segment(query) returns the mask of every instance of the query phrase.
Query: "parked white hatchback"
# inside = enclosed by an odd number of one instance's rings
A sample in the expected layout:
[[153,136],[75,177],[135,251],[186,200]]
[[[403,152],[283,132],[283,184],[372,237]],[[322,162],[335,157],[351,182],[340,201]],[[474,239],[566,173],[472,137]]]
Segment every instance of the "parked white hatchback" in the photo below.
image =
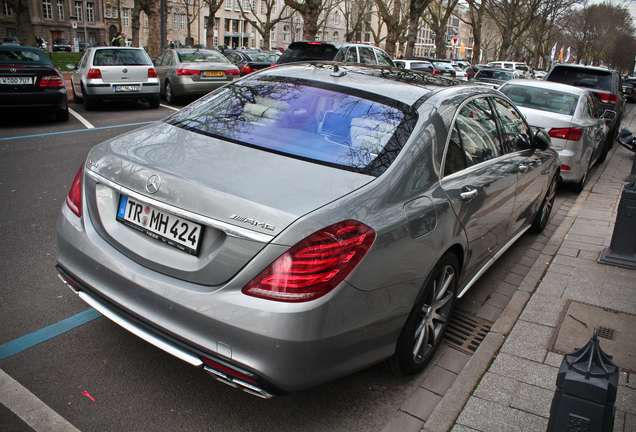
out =
[[605,118],[616,114],[612,111],[600,113],[594,96],[589,89],[562,84],[543,81],[521,79],[508,81],[498,89],[505,94],[515,103],[530,125],[546,129],[551,139],[551,147],[558,152],[561,163],[561,177],[564,182],[573,183],[573,189],[579,192],[584,188],[588,178],[589,170],[599,158],[608,129]]
[[98,100],[140,100],[149,103],[150,108],[158,108],[160,104],[160,87],[156,69],[148,55],[143,48],[121,47],[90,47],[79,60],[71,78],[74,103],[83,102],[86,110],[93,110]]

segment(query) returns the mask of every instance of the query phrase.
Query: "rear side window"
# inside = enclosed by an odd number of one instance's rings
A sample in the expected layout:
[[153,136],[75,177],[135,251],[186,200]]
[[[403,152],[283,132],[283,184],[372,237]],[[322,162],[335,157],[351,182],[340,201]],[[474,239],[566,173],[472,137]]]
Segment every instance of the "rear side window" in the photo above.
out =
[[225,57],[218,53],[214,51],[202,50],[198,50],[194,51],[187,51],[183,52],[181,51],[177,52],[180,62],[207,62],[228,63]]
[[337,50],[333,45],[318,43],[308,43],[306,44],[292,44],[280,57],[277,63],[281,64],[284,63],[302,61],[325,60],[331,60],[335,57]]
[[166,122],[180,127],[240,144],[290,156],[314,161],[372,175],[379,175],[390,165],[407,139],[416,116],[411,108],[399,102],[373,95],[349,94],[345,88],[326,88],[310,82],[278,78],[259,77],[242,81],[213,93],[170,117]]
[[152,65],[151,60],[143,50],[133,49],[102,49],[96,51],[93,63],[96,66],[103,66],[120,65],[124,66],[147,65]]
[[392,67],[393,63],[390,57],[384,51],[380,50],[375,50],[376,55],[378,60],[378,64],[381,66],[385,66]]
[[522,116],[511,104],[504,100],[499,98],[494,98],[495,106],[500,118],[501,130],[504,147],[508,152],[514,152],[527,150],[532,148],[530,135],[530,131]]
[[499,90],[505,94],[518,106],[556,113],[560,114],[573,115],[578,104],[579,96],[545,88],[521,86],[512,84],[514,85],[507,85]]
[[612,91],[612,72],[608,71],[568,67],[555,67],[550,73],[546,79],[546,80],[565,84],[594,89],[598,89],[608,91]]
[[0,64],[16,64],[33,65],[37,64],[42,65],[48,65],[52,66],[52,62],[44,53],[29,49],[24,47],[16,46],[12,48],[7,48],[10,46],[4,46],[0,51]]

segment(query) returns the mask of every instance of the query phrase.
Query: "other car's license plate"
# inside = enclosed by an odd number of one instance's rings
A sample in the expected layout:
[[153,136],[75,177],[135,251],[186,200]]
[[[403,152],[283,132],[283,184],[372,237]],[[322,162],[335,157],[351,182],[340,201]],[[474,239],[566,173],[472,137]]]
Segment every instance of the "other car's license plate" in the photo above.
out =
[[223,72],[221,71],[204,71],[204,76],[223,76]]
[[3,77],[1,78],[0,79],[0,84],[15,85],[28,85],[33,83],[32,77]]
[[140,90],[140,86],[138,85],[121,85],[119,86],[115,86],[115,91],[118,92],[129,92],[138,91]]
[[134,200],[122,194],[120,198],[116,220],[149,236],[190,254],[196,256],[198,255],[203,226],[186,219]]

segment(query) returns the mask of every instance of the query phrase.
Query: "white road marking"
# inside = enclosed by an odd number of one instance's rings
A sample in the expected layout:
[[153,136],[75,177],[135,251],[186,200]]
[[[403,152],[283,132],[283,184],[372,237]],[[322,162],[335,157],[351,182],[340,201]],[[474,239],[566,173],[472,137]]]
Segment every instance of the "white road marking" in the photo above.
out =
[[179,111],[180,110],[179,108],[175,108],[167,105],[161,104],[160,106],[171,109],[175,111]]
[[80,115],[76,112],[70,108],[68,109],[70,113],[89,129],[95,128],[95,127]]
[[81,432],[20,384],[0,369],[0,402],[14,413],[37,432]]

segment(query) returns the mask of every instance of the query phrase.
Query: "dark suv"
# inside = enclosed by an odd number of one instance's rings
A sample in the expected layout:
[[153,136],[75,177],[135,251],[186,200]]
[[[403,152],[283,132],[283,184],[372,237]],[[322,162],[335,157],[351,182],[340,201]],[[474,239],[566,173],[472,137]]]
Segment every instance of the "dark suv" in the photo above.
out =
[[597,163],[603,162],[612,146],[615,138],[619,130],[626,103],[619,72],[614,70],[597,67],[569,64],[556,64],[549,72],[544,80],[576,86],[588,88],[594,92],[598,99],[598,106],[601,113],[607,110],[615,111],[616,115],[609,125],[609,131],[602,151]]
[[72,48],[68,40],[63,38],[53,39],[52,50],[55,51],[62,51],[71,52]]
[[386,52],[381,49],[374,46],[362,44],[344,43],[310,42],[301,41],[291,43],[285,52],[280,56],[276,63],[279,64],[302,61],[335,61],[345,63],[358,63],[394,67],[396,66]]

